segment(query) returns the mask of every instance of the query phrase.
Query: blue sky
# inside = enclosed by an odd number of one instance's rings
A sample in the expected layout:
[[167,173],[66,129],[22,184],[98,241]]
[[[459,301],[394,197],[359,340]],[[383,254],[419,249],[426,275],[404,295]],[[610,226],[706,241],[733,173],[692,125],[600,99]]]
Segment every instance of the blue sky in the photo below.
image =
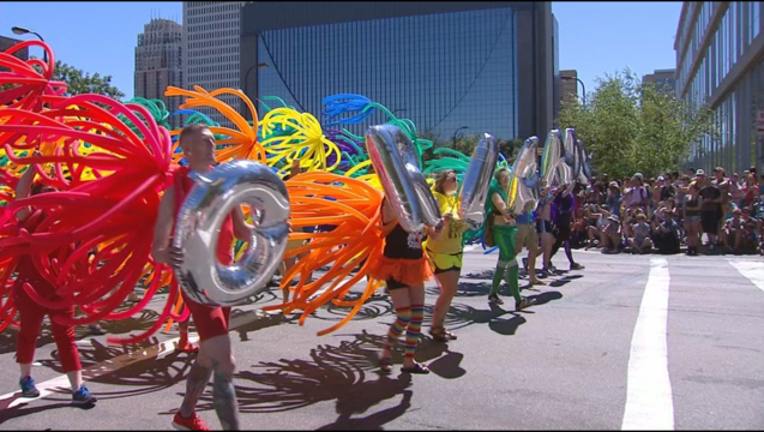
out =
[[[40,33],[53,48],[58,59],[91,73],[98,72],[102,75],[112,75],[114,84],[130,99],[133,95],[134,50],[138,35],[154,15],[182,21],[182,2],[0,2],[0,35],[14,37],[10,28],[16,25],[30,28]],[[682,2],[552,2],[553,12],[559,21],[560,43],[560,69],[576,69],[589,92],[595,89],[595,77],[621,70],[627,66],[641,76],[656,69],[673,68],[675,64],[673,45]]]

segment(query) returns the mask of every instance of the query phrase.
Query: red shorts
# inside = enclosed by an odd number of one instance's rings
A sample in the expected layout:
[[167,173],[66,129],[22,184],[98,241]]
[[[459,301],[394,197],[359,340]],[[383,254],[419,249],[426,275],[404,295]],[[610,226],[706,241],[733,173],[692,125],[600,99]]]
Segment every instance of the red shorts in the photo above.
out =
[[184,294],[183,299],[190,312],[190,316],[193,320],[196,330],[199,335],[200,341],[204,341],[219,336],[227,335],[229,331],[230,311],[231,307],[213,307],[196,303],[189,299]]

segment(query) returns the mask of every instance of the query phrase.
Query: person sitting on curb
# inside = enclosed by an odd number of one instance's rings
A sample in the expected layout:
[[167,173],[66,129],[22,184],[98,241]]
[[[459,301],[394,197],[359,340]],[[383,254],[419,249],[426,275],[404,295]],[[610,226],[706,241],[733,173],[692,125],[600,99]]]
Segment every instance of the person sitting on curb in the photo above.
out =
[[650,225],[646,222],[647,218],[645,214],[640,212],[636,216],[637,223],[632,227],[633,237],[627,239],[633,253],[643,254],[648,253],[652,250],[651,231]]

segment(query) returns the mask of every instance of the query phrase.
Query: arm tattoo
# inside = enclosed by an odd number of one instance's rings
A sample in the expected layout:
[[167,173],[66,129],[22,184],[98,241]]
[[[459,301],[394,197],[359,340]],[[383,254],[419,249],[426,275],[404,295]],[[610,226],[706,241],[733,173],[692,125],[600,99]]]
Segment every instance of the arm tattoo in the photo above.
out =
[[185,418],[189,418],[194,412],[197,403],[212,375],[212,369],[203,367],[197,362],[195,362],[190,371],[187,379],[186,392],[183,402],[180,409],[180,415]]

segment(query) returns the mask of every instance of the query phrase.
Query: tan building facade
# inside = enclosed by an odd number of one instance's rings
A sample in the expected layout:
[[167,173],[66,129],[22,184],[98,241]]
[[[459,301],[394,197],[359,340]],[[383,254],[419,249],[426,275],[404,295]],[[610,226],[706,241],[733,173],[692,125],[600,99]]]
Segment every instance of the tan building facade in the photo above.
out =
[[[149,99],[159,99],[164,102],[168,111],[172,114],[182,102],[182,98],[175,97],[171,98],[163,96],[168,86],[183,87],[182,39],[183,34],[181,25],[171,20],[163,19],[152,19],[150,23],[144,26],[144,32],[138,35],[138,43],[135,50],[134,96]],[[171,116],[168,120],[173,129],[181,127],[182,122],[181,116]]]
[[[22,41],[16,39],[3,36],[0,36],[0,51],[4,51]],[[23,60],[28,60],[28,48],[23,48],[15,53],[15,56]]]
[[560,92],[561,106],[572,103],[578,99],[578,93],[577,70],[560,70]]

